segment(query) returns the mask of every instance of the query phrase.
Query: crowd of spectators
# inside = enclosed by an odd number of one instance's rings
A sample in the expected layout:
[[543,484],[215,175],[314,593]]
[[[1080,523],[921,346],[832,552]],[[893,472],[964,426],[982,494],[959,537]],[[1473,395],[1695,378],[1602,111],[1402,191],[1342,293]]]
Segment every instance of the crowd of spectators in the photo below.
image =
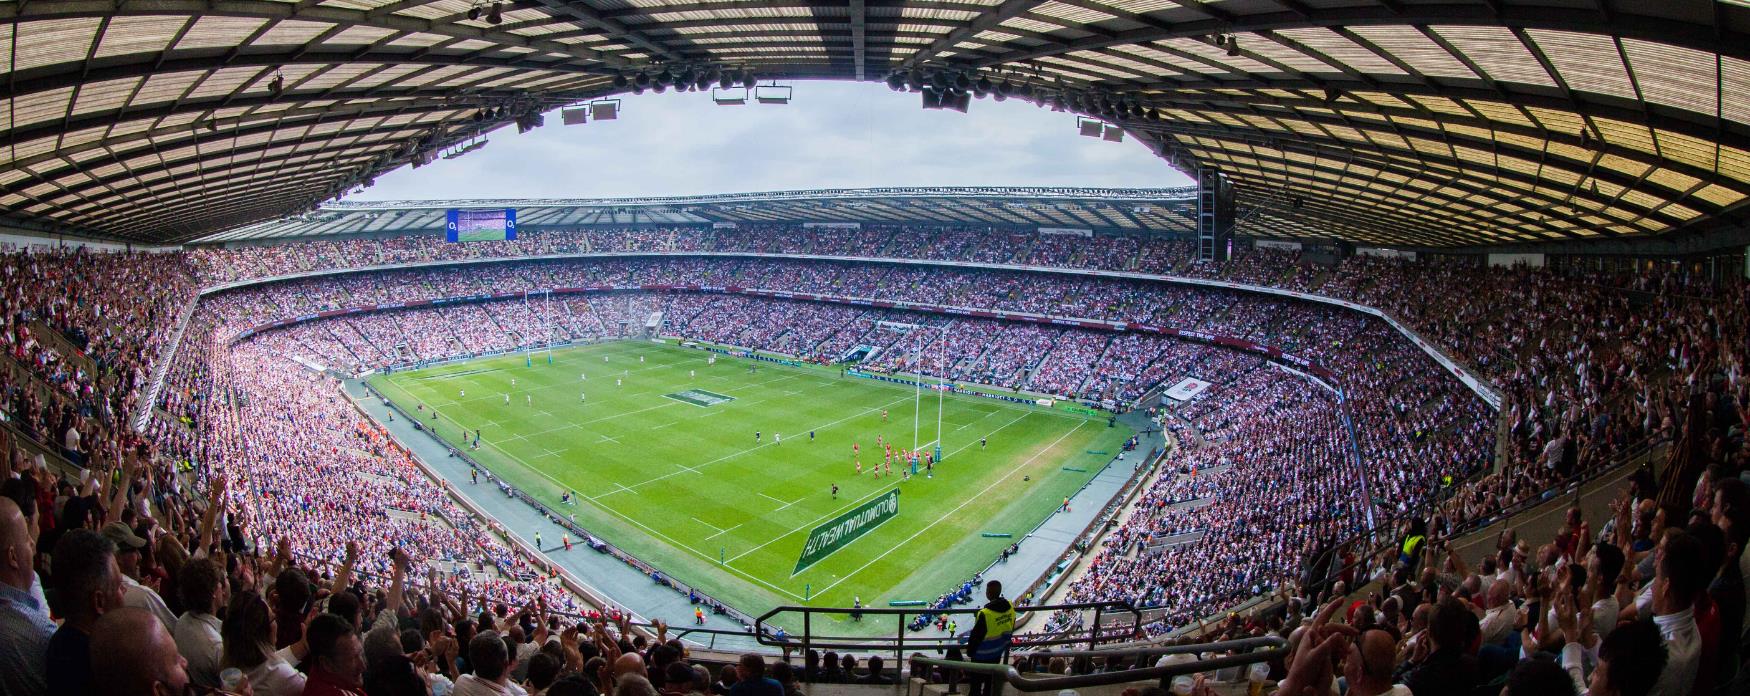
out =
[[[471,516],[309,364],[349,370],[546,343],[635,335],[654,317],[673,333],[827,361],[870,347],[872,365],[1081,398],[1127,401],[1187,375],[1216,385],[1167,416],[1184,443],[1070,586],[1078,598],[1122,598],[1155,608],[1151,632],[1182,627],[1247,597],[1298,588],[1299,608],[1337,589],[1299,583],[1318,551],[1376,521],[1444,533],[1528,499],[1649,439],[1691,434],[1690,458],[1705,467],[1687,510],[1640,482],[1596,535],[1582,520],[1545,548],[1509,542],[1474,574],[1456,557],[1380,554],[1341,586],[1376,580],[1392,588],[1349,612],[1366,651],[1372,624],[1399,630],[1408,684],[1458,668],[1462,685],[1510,678],[1530,668],[1492,654],[1577,653],[1569,672],[1626,658],[1608,623],[1583,610],[1607,594],[1608,546],[1625,556],[1616,606],[1620,616],[1654,616],[1660,694],[1729,683],[1742,623],[1743,492],[1748,297],[1742,284],[1715,286],[1678,273],[1623,274],[1488,268],[1458,260],[1401,261],[1359,256],[1319,267],[1290,252],[1255,248],[1222,265],[1193,263],[1186,242],[1118,234],[1073,238],[1027,232],[870,226],[854,231],[747,226],[733,230],[653,229],[532,231],[516,241],[449,246],[418,235],[155,254],[23,253],[3,255],[5,479],[0,528],[14,554],[4,604],[31,653],[0,675],[20,693],[133,693],[149,682],[218,684],[233,666],[265,693],[343,693],[374,678],[416,677],[423,684],[493,680],[494,647],[461,634],[494,629],[508,666],[541,653],[603,690],[624,687],[588,667],[586,654],[633,653],[602,629],[562,630],[557,615],[594,613],[490,521]],[[1327,305],[1169,283],[947,266],[648,255],[695,251],[861,256],[1143,271],[1271,285],[1348,299],[1387,311],[1502,388],[1505,436],[1497,448],[1492,410],[1383,321]],[[1297,352],[1331,370],[1332,384],[1317,384],[1249,354],[1157,336],[657,287],[751,288],[1161,325],[1243,338]],[[623,251],[647,255],[393,270],[269,283],[211,294],[194,310],[157,403],[141,404],[145,385],[198,287],[242,279],[394,263]],[[505,299],[353,314],[240,337],[249,328],[324,311],[491,294]],[[1344,631],[1316,617],[1282,676],[1295,686],[1318,679],[1295,670],[1336,648]],[[1460,646],[1459,626],[1509,604],[1530,606],[1525,631],[1479,631],[1485,651]],[[639,288],[634,291],[544,295],[553,288]],[[143,432],[127,426],[141,408],[154,409]],[[113,660],[114,670],[90,670],[90,654]]]

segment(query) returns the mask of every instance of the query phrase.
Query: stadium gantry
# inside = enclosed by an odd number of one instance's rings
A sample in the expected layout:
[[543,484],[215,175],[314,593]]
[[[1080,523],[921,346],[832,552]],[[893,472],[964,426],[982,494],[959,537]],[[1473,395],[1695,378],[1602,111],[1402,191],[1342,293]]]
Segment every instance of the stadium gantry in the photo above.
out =
[[1741,225],[1750,179],[1750,7],[1736,1],[1376,0],[945,0],[747,1],[617,0],[162,0],[118,2],[0,2],[7,89],[0,201],[6,223],[25,229],[152,243],[181,242],[310,209],[400,166],[422,163],[501,126],[534,127],[547,110],[648,90],[751,86],[765,79],[818,78],[877,81],[930,96],[1014,98],[1115,123],[1185,172],[1219,172],[1235,185],[1241,217],[1262,234],[1329,237],[1370,244],[1446,247],[1660,237]]
[[1136,189],[1045,187],[934,187],[924,188],[837,189],[687,196],[586,199],[481,199],[430,201],[361,201],[325,203],[315,211],[225,231],[195,240],[202,243],[317,237],[350,234],[381,234],[442,231],[447,209],[459,207],[507,207],[519,210],[519,224],[526,228],[607,225],[642,225],[685,226],[755,223],[847,223],[935,224],[1035,228],[1097,229],[1133,232],[1148,230],[1193,234],[1196,214],[1196,188]]

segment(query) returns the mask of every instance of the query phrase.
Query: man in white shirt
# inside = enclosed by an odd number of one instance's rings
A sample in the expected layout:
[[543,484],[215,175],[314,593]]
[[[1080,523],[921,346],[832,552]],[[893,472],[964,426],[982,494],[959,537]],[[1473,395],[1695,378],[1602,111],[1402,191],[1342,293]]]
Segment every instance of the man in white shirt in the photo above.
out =
[[452,694],[456,696],[527,696],[526,691],[509,679],[514,665],[509,649],[501,635],[495,631],[485,631],[475,636],[468,645],[469,662],[474,673],[463,675],[456,680]]
[[1491,585],[1484,598],[1486,611],[1480,622],[1481,639],[1483,644],[1502,644],[1512,635],[1517,618],[1517,608],[1510,602],[1510,589],[1507,583],[1498,582]]
[[1682,531],[1670,529],[1659,552],[1652,592],[1653,620],[1664,640],[1668,659],[1652,693],[1658,696],[1689,696],[1698,674],[1702,644],[1694,615],[1694,603],[1699,593],[1704,590],[1711,574],[1704,566],[1704,554],[1700,540]]
[[1612,544],[1602,543],[1593,546],[1587,555],[1586,564],[1588,585],[1593,595],[1599,597],[1591,607],[1593,625],[1601,639],[1607,636],[1616,625],[1620,615],[1620,605],[1614,593],[1617,582],[1626,560],[1622,551]]
[[121,522],[111,522],[103,527],[101,535],[114,543],[117,548],[115,556],[117,564],[123,573],[122,582],[124,589],[124,605],[145,609],[158,618],[168,632],[173,630],[176,620],[159,594],[153,589],[138,582],[141,555],[148,542],[135,534],[127,525]]
[[186,611],[176,621],[172,631],[178,651],[187,662],[187,672],[192,682],[201,686],[218,687],[222,661],[221,622],[215,615],[217,609],[229,594],[224,572],[211,558],[197,558],[186,562],[179,576],[179,596]]

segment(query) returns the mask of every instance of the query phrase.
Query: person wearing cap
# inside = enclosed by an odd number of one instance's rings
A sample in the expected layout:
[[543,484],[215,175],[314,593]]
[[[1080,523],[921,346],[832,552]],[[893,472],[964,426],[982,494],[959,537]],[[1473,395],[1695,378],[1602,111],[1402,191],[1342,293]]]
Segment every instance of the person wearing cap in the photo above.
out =
[[116,521],[105,525],[100,533],[116,546],[116,561],[123,574],[122,582],[124,587],[124,605],[144,609],[157,617],[167,630],[174,631],[176,618],[159,594],[151,588],[138,582],[142,555],[148,542],[134,533],[124,522]]

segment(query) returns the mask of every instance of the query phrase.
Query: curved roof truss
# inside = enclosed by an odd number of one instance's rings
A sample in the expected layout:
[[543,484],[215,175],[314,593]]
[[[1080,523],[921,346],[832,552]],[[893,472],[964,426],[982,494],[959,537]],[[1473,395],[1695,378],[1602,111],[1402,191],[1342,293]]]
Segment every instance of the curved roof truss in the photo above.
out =
[[1357,242],[1430,246],[1646,237],[1744,213],[1750,193],[1750,6],[1738,0],[517,0],[40,0],[0,3],[0,52],[6,88],[0,107],[0,219],[16,224],[149,242],[180,242],[311,208],[382,173],[542,110],[687,78],[689,86],[753,77],[873,80],[1018,98],[1119,123],[1179,168],[1217,167],[1235,182],[1253,234],[1296,234],[1310,226]]

